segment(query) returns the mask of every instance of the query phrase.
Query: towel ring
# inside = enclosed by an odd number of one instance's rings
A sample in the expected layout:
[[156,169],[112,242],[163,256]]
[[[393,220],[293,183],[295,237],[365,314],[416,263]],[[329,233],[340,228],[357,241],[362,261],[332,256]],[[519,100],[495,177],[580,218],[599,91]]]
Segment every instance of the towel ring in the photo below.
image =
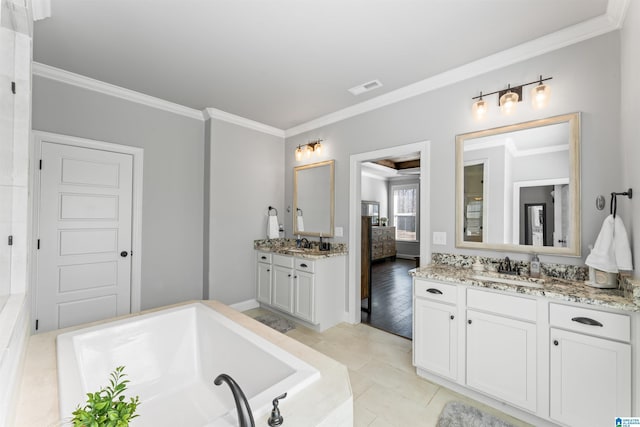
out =
[[303,216],[303,212],[300,208],[296,208],[297,214],[297,216]]
[[271,206],[269,206],[268,209],[268,215],[271,215],[271,212],[272,210],[275,211],[275,215],[274,216],[278,217],[278,213],[277,209]]

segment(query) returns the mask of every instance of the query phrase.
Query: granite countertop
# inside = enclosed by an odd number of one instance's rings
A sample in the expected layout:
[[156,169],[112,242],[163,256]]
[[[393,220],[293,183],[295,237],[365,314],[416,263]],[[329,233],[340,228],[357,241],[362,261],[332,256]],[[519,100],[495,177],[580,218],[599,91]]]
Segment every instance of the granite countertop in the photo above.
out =
[[313,259],[320,259],[339,256],[344,256],[348,254],[348,251],[346,245],[342,243],[332,243],[331,250],[325,251],[320,251],[318,247],[306,248],[297,248],[295,240],[291,239],[268,239],[264,240],[254,240],[254,249],[266,252],[270,252],[284,255],[295,256],[300,258]]
[[519,294],[543,297],[556,300],[586,304],[627,311],[640,312],[640,282],[628,279],[629,290],[626,292],[621,289],[600,289],[589,286],[583,282],[568,280],[545,276],[541,278],[542,282],[535,287],[525,286],[529,280],[535,283],[535,279],[520,278],[516,276],[508,278],[515,280],[523,280],[523,285],[518,285],[495,282],[489,280],[479,280],[473,277],[477,275],[488,276],[507,277],[489,272],[476,272],[468,268],[463,268],[447,265],[433,264],[411,270],[410,274],[415,277],[431,279],[454,284],[459,284],[503,291],[514,292]]

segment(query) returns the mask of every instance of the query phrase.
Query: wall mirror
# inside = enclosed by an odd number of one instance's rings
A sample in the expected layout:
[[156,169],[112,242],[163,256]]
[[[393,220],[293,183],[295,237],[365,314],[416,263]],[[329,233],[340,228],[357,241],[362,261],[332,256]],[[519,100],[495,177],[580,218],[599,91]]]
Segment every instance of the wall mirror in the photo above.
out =
[[456,247],[573,256],[580,256],[580,113],[569,114],[502,127],[463,134],[456,137]]
[[293,216],[293,223],[294,235],[333,237],[334,233],[334,159],[323,162],[294,167]]

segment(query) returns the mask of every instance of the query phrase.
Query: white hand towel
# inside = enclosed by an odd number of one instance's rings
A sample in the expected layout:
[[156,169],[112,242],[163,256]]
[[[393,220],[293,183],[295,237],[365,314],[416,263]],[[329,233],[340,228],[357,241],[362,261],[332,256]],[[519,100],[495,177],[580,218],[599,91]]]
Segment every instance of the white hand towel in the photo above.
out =
[[589,266],[606,272],[617,273],[618,269],[615,255],[614,236],[614,219],[612,215],[610,215],[605,218],[600,232],[597,238],[594,246],[587,258],[586,257],[585,263]]
[[297,216],[297,230],[300,231],[304,231],[304,224],[303,217],[304,216],[301,215]]
[[614,226],[614,246],[616,263],[619,270],[633,270],[631,250],[626,229],[622,220],[619,215],[616,214]]
[[270,215],[268,216],[267,229],[267,238],[270,239],[274,239],[279,237],[279,227],[278,220],[277,216],[273,215],[274,216]]

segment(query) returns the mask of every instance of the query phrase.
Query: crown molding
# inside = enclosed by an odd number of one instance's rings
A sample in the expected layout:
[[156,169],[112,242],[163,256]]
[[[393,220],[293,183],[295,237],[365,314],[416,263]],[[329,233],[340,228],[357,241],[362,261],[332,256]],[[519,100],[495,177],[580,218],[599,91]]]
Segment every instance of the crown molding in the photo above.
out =
[[212,118],[217,119],[234,124],[247,128],[278,137],[283,138],[285,137],[285,131],[281,129],[274,127],[233,114],[213,108],[207,108],[203,111],[205,114],[205,119]]
[[609,0],[606,14],[591,19],[497,53],[436,75],[415,83],[326,115],[286,130],[284,134],[286,138],[300,134],[405,100],[470,78],[556,50],[619,29],[622,24],[630,0]]
[[32,73],[37,76],[57,81],[130,101],[198,120],[205,120],[201,111],[155,97],[131,90],[94,79],[34,61],[32,65]]

